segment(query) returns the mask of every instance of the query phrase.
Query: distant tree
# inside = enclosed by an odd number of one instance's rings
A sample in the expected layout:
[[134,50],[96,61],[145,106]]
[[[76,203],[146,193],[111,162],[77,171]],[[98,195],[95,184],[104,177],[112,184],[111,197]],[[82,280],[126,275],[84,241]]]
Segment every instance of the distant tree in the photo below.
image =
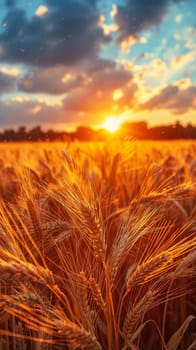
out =
[[184,138],[184,127],[180,124],[181,123],[177,120],[173,127],[174,132],[175,136],[175,138]]
[[16,134],[14,130],[15,129],[5,129],[3,135],[3,141],[16,141]]
[[194,126],[190,123],[189,123],[186,128],[185,131],[185,137],[188,138],[192,139],[196,139],[196,127],[192,127]]
[[35,127],[29,131],[28,135],[28,139],[31,141],[39,141],[43,140],[43,133],[40,126],[37,126]]
[[19,126],[17,133],[16,132],[16,137],[18,141],[26,141],[27,139],[26,127],[25,126],[21,126],[20,128]]

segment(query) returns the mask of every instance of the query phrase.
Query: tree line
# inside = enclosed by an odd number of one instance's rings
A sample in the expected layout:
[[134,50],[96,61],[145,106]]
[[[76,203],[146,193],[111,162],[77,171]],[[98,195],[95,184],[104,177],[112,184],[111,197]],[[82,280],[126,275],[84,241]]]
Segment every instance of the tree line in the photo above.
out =
[[[104,141],[108,139],[111,135],[107,131],[103,129],[95,130],[90,127],[86,126],[80,126],[75,129],[76,130],[71,132],[65,131],[57,131],[50,129],[46,131],[42,130],[41,126],[37,126],[29,130],[24,126],[20,126],[17,130],[13,129],[4,129],[0,134],[0,142],[19,142],[54,141]],[[196,127],[189,123],[184,127],[180,122],[170,125],[164,125],[152,127],[148,127],[148,124],[145,122],[127,122],[122,124],[118,132],[112,135],[112,137],[117,137],[124,138],[128,137],[140,140],[161,140],[184,139],[196,139]]]

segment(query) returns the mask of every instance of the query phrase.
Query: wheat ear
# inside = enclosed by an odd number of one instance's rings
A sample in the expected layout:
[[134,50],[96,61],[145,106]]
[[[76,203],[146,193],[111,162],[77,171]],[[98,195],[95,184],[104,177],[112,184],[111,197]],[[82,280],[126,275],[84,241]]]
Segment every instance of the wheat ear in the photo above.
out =
[[5,282],[17,282],[32,282],[44,285],[54,285],[55,283],[53,275],[51,271],[45,269],[41,266],[36,267],[36,266],[30,263],[24,262],[20,262],[20,263],[13,261],[10,262],[0,261],[0,280],[1,280]]
[[42,224],[41,227],[42,230],[47,232],[48,233],[52,233],[57,231],[60,232],[58,231],[63,231],[71,228],[71,227],[66,221],[60,220],[56,220],[58,221],[47,222]]
[[139,285],[147,282],[159,275],[167,263],[168,264],[171,260],[171,255],[168,253],[163,253],[161,254],[156,256],[148,260],[144,263],[140,265],[138,265],[135,271],[131,274],[127,280],[127,288],[128,290],[137,285]]
[[74,345],[78,348],[80,346],[90,350],[101,350],[102,348],[100,344],[94,335],[87,331],[83,328],[76,325],[75,323],[64,321],[57,319],[58,320],[53,320],[55,326],[58,330],[58,334],[62,336],[62,335],[65,336],[69,343],[73,344]]
[[125,249],[127,249],[128,239],[129,239],[128,234],[125,234],[123,238],[124,239],[121,239],[119,244],[117,248],[119,249],[115,249],[114,253],[113,254],[111,262],[110,275],[110,280],[111,286],[113,286],[116,278],[117,272],[118,274],[119,264],[124,254]]
[[93,300],[94,300],[99,307],[103,310],[105,310],[106,304],[103,298],[102,292],[100,287],[96,281],[94,277],[90,276],[88,279],[83,271],[81,271],[80,274],[79,273],[81,279],[86,285],[89,289],[92,295]]
[[87,232],[89,240],[90,240],[96,258],[100,258],[103,262],[105,259],[105,249],[106,251],[105,243],[103,239],[103,234],[99,221],[93,213],[90,207],[83,205],[82,204],[81,209],[82,213],[85,219]]
[[90,318],[91,311],[88,300],[88,297],[87,288],[85,275],[83,271],[82,271],[78,274],[79,284],[79,285],[77,289],[77,295],[80,301],[78,305],[79,311],[80,311],[80,315],[82,322],[82,323],[85,328],[85,329],[89,329],[91,317]]
[[123,326],[123,333],[126,341],[127,340],[131,339],[131,336],[133,332],[138,325],[138,323],[144,315],[149,309],[152,305],[155,298],[155,292],[154,292],[151,290],[149,290],[144,296],[128,313],[125,319]]
[[173,278],[175,278],[182,275],[185,270],[186,272],[187,267],[188,267],[194,263],[196,259],[196,248],[195,250],[191,252],[181,260],[181,261],[175,270],[172,274]]

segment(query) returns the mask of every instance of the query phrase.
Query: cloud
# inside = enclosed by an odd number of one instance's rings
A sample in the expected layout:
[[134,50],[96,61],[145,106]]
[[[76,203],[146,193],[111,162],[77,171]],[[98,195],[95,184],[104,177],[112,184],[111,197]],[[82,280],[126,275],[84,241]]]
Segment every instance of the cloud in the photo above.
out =
[[0,95],[11,91],[14,90],[16,82],[16,76],[14,76],[8,73],[4,73],[4,72],[0,70]]
[[28,71],[18,83],[18,90],[28,93],[44,93],[52,95],[59,95],[64,94],[67,92],[71,92],[81,86],[85,85],[86,81],[86,74],[79,73],[66,69],[63,67],[55,67],[53,68],[34,68]]
[[65,110],[62,106],[58,104],[54,105],[50,105],[43,101],[35,100],[33,101],[26,97],[17,96],[10,101],[0,101],[0,128],[17,128],[24,125],[28,128],[34,127],[40,124],[44,129],[53,128],[58,129],[65,130],[69,128],[74,128],[79,125],[94,125],[98,121],[93,114],[91,115],[74,111],[74,112],[65,111]]
[[[97,63],[96,68],[93,73],[93,68],[90,68],[89,78],[91,76],[91,82],[85,87],[81,88],[67,96],[64,100],[64,104],[65,110],[70,111],[76,111],[80,112],[100,114],[101,113],[111,113],[112,109],[113,108],[117,107],[119,103],[123,104],[126,99],[127,101],[127,94],[125,94],[126,88],[129,84],[132,84],[133,77],[131,72],[125,71],[123,67],[119,67],[114,63],[109,62],[107,66],[101,68]],[[121,91],[121,97],[115,100],[114,97],[117,90]],[[131,101],[131,95],[130,97],[130,103]]]
[[118,9],[115,18],[117,23],[119,27],[119,40],[122,41],[132,36],[134,37],[138,37],[138,34],[145,30],[149,30],[152,27],[160,24],[164,19],[168,11],[169,5],[172,3],[176,3],[182,0],[137,0],[138,1],[132,0],[127,0],[124,5],[118,5]]
[[183,18],[183,16],[181,15],[177,15],[175,18],[176,23],[181,23],[181,22]]
[[122,40],[121,44],[121,48],[122,52],[127,54],[130,53],[131,49],[131,47],[137,43],[145,44],[147,43],[147,39],[144,37],[139,37],[136,39],[135,37],[131,36],[129,36],[129,37],[123,40]]
[[185,65],[189,63],[190,62],[194,61],[196,58],[196,51],[191,51],[173,58],[171,61],[171,66],[174,68],[180,68]]
[[114,19],[117,14],[117,6],[118,5],[114,4],[112,5],[112,9],[110,13],[110,18],[112,19],[112,23],[108,24],[106,22],[106,17],[103,15],[102,14],[99,18],[99,22],[98,25],[102,28],[104,33],[106,36],[112,33],[117,32],[117,31],[119,28],[117,24],[117,23],[114,22]]
[[172,111],[173,113],[182,114],[187,112],[191,110],[192,109],[196,108],[196,86],[188,86],[184,89],[180,88],[180,85],[169,85],[164,88],[156,95],[150,99],[144,104],[142,106],[143,109],[152,110],[157,109],[164,109]]
[[22,125],[26,125],[30,127],[38,125],[46,125],[44,126],[61,123],[69,121],[64,112],[62,108],[57,105],[52,106],[48,106],[46,103],[37,101],[36,100],[32,101],[27,98],[17,97],[10,101],[0,101],[0,127],[3,128],[14,128]]
[[48,7],[43,5],[40,5],[37,9],[35,13],[36,16],[41,17],[47,14],[48,12]]
[[9,76],[15,77],[19,77],[21,73],[20,69],[12,67],[11,68],[6,66],[0,66],[0,72],[5,74]]
[[[42,68],[33,68],[21,78],[17,76],[18,81],[17,88],[30,94],[20,94],[9,100],[0,101],[0,121],[1,127],[14,127],[22,125],[33,126],[40,124],[45,127],[62,125],[71,124],[94,124],[99,122],[104,113],[110,114],[119,109],[122,113],[124,104],[131,105],[133,100],[134,93],[137,87],[133,82],[133,75],[122,66],[111,61],[97,58],[94,62],[91,62],[86,66],[71,70],[64,67]],[[51,97],[45,97],[45,100],[31,94],[40,92],[55,95],[53,104],[51,103]],[[65,97],[58,96],[57,93],[66,92]]]
[[98,25],[102,28],[103,31],[106,36],[112,33],[117,31],[118,29],[118,25],[116,23],[106,24],[105,21],[106,19],[102,14],[99,19]]
[[[44,93],[52,95],[56,95],[69,94],[76,90],[85,88],[86,89],[92,82],[95,78],[97,80],[98,75],[102,76],[102,81],[99,85],[103,85],[104,78],[102,72],[110,72],[110,78],[114,72],[114,76],[116,73],[116,64],[112,61],[99,58],[95,58],[95,60],[82,65],[80,64],[73,67],[56,66],[52,67],[42,68],[44,67],[31,67],[25,75],[19,80],[17,85],[19,90],[28,93]],[[120,78],[119,84],[121,84],[122,74],[126,75],[128,74],[122,71]]]
[[3,31],[0,35],[0,46],[1,48],[0,61],[5,61],[11,63],[24,63],[39,66],[67,65],[71,66],[84,60],[89,60],[97,56],[102,43],[108,42],[109,38],[105,36],[102,29],[98,27],[99,13],[94,2],[83,0],[72,0],[60,1],[47,0],[46,4],[49,12],[43,16],[38,16],[34,15],[31,19],[27,17],[25,10],[14,8],[9,9],[3,21]]
[[[139,65],[138,64],[136,72],[136,77],[138,77],[143,80],[143,79],[148,78],[152,80],[152,82],[155,80],[161,84],[162,84],[163,79],[165,79],[168,73],[168,68],[165,62],[159,58],[155,58],[157,59],[154,59],[147,64]],[[161,80],[159,79],[162,78]]]
[[97,118],[101,115],[118,111],[122,112],[132,105],[135,98],[135,94],[138,88],[137,84],[134,83],[133,79],[133,75],[130,69],[128,70],[124,65],[108,60],[97,58],[86,66],[71,70],[63,67],[45,68],[36,68],[30,71],[19,81],[18,86],[19,90],[30,93],[45,93],[53,95],[65,94],[63,102],[64,113],[76,116],[78,115],[78,120],[80,121],[86,117],[89,122],[93,116]]

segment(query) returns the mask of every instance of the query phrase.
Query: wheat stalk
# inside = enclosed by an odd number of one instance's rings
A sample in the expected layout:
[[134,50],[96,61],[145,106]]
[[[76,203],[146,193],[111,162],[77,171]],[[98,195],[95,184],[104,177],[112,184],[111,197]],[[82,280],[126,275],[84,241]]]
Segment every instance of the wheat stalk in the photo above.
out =
[[78,297],[80,301],[78,306],[79,306],[80,313],[81,319],[83,326],[87,329],[91,328],[92,329],[90,324],[91,318],[91,311],[88,300],[87,288],[86,283],[86,279],[85,275],[83,271],[82,271],[78,274],[79,284],[77,288],[77,297]]
[[121,157],[120,153],[117,153],[114,157],[113,159],[111,168],[108,180],[109,185],[111,189],[112,189],[115,183],[115,180],[117,173],[118,166],[120,161]]
[[33,200],[28,199],[27,201],[27,205],[29,212],[31,220],[33,225],[34,231],[36,235],[36,237],[41,239],[41,243],[42,253],[44,253],[44,242],[43,231],[42,231],[40,219],[38,215],[36,205],[35,207],[35,202],[31,201]]

